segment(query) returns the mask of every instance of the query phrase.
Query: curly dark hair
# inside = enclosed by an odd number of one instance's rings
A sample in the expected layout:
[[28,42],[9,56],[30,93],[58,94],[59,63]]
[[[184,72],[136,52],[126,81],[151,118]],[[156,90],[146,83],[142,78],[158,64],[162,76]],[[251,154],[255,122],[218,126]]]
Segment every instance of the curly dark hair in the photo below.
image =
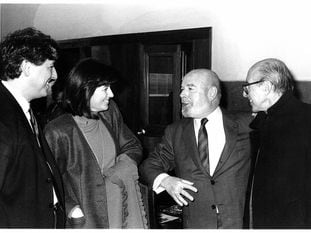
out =
[[97,87],[104,85],[108,86],[117,81],[119,77],[119,73],[112,67],[104,64],[94,59],[90,58],[86,58],[81,60],[73,67],[68,76],[64,81],[64,87],[62,95],[62,106],[65,111],[70,113],[73,115],[83,116],[94,119],[98,118],[97,114],[92,113],[90,109],[90,100],[95,91]]
[[18,78],[21,73],[20,66],[24,59],[36,65],[40,65],[44,63],[47,59],[51,60],[56,61],[58,57],[58,47],[56,41],[54,40],[48,35],[43,34],[42,32],[34,28],[29,27],[24,29],[16,31],[10,34],[8,34],[0,45],[0,79],[5,80]]

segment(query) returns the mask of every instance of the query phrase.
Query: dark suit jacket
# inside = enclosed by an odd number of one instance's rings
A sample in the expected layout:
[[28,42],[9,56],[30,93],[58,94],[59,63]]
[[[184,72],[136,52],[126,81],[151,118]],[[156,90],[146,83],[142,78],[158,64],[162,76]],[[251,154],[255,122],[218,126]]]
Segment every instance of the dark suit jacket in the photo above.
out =
[[254,129],[258,129],[260,140],[260,149],[258,156],[254,175],[253,192],[253,228],[311,228],[311,106],[302,102],[295,98],[291,92],[288,92],[283,95],[275,105],[268,109],[267,115],[261,112],[256,117],[251,125]]
[[[245,201],[245,196],[248,179],[250,163],[250,154],[249,131],[248,124],[250,118],[240,117],[223,114],[224,127],[226,138],[226,143],[219,162],[213,175],[214,176],[210,176],[203,167],[200,161],[194,132],[193,119],[183,119],[168,126],[162,139],[162,142],[158,144],[153,153],[144,161],[140,167],[141,176],[151,187],[154,180],[160,173],[169,171],[175,169],[176,176],[193,182],[198,191],[197,193],[192,193],[195,201],[189,202],[189,206],[183,207],[183,224],[184,228],[242,228],[243,217]],[[216,214],[215,206],[216,204],[219,210],[219,215]]]
[[[60,203],[64,210],[63,190],[61,178],[55,162],[50,152],[45,139],[41,137],[42,150],[38,145],[35,137],[23,111],[15,99],[0,81],[0,101],[1,105],[0,114],[0,227],[11,228],[54,228],[53,193],[52,191],[53,183]],[[52,175],[46,163],[47,160],[54,174]]]

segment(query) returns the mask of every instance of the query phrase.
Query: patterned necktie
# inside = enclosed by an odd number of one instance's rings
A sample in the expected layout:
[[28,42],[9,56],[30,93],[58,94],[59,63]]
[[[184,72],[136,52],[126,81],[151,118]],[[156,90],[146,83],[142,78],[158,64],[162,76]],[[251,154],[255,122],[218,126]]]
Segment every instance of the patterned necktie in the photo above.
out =
[[201,121],[201,126],[199,130],[198,137],[198,145],[199,155],[204,168],[206,168],[206,169],[209,174],[209,158],[208,139],[208,135],[206,130],[205,125],[208,121],[208,119],[207,118],[203,118]]
[[30,116],[30,120],[33,132],[35,134],[39,147],[41,147],[39,137],[39,130],[37,122],[33,112],[31,108],[29,110]]

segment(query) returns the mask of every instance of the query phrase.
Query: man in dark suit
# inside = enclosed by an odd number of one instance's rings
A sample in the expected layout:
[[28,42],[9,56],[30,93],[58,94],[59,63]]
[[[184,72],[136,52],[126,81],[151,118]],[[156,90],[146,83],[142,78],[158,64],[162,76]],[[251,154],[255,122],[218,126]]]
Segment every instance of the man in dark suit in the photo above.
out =
[[249,69],[244,87],[243,95],[249,99],[252,109],[257,115],[251,125],[259,136],[259,148],[256,161],[252,185],[251,206],[252,228],[311,228],[311,111],[311,106],[298,100],[293,94],[293,77],[287,66],[282,61],[273,58],[269,58],[256,63]]
[[[242,228],[246,191],[250,166],[249,124],[250,118],[245,115],[232,115],[227,113],[219,107],[221,95],[220,82],[217,74],[210,70],[204,69],[191,70],[182,80],[181,91],[182,113],[184,118],[168,126],[162,139],[153,152],[140,166],[140,170],[143,180],[153,186],[153,190],[158,193],[165,189],[179,205],[183,207],[183,228]],[[171,176],[165,173],[174,169],[177,177]]]
[[64,199],[62,180],[53,157],[30,108],[30,101],[47,95],[51,84],[57,77],[54,63],[57,58],[57,44],[52,38],[33,28],[28,28],[10,33],[0,45],[0,72],[1,76],[0,89],[0,101],[1,105],[0,112],[0,227],[5,228],[64,228]]

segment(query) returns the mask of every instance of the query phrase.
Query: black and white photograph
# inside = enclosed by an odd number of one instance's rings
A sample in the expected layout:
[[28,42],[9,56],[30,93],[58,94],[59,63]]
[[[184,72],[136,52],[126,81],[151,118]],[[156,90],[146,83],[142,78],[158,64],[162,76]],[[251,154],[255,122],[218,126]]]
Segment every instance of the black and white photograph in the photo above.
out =
[[169,230],[227,229],[232,230],[290,230],[311,229],[311,2],[307,0],[66,0],[27,1],[0,0],[0,229],[50,229]]

